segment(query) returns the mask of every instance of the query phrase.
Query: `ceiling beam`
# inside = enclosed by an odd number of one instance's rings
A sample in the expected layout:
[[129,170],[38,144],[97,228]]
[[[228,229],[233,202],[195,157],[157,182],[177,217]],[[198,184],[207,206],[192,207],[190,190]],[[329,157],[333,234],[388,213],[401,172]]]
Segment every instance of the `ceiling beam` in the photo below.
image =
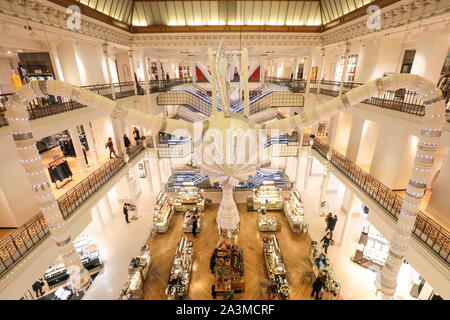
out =
[[73,0],[48,0],[48,1],[61,6],[67,8],[72,5],[79,6],[81,15],[84,15],[97,20],[113,26],[126,31],[131,32],[131,26],[112,17],[94,9],[77,1]]
[[323,31],[327,31],[333,28],[341,25],[364,16],[368,14],[367,11],[368,7],[372,5],[375,5],[381,8],[383,8],[390,5],[400,1],[402,0],[377,0],[375,1],[370,3],[363,6],[344,15],[338,18],[323,25]]
[[178,33],[201,32],[272,32],[284,32],[313,33],[319,33],[323,30],[321,26],[286,26],[282,25],[278,26],[256,25],[220,25],[214,26],[209,25],[205,26],[131,26],[131,33]]

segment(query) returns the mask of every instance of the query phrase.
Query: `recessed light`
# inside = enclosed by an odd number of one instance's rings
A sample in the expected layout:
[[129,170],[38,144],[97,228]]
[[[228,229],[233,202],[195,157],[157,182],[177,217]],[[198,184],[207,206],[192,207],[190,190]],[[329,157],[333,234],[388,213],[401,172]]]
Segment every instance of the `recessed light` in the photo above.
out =
[[7,51],[8,54],[11,54],[11,51]]

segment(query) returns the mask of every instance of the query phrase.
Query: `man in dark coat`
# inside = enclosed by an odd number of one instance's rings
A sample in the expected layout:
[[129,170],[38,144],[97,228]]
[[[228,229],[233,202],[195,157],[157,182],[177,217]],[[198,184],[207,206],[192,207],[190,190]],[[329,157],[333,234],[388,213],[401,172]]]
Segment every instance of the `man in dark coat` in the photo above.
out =
[[130,223],[128,217],[128,203],[125,203],[123,207],[123,213],[125,217],[126,222],[129,223]]
[[37,298],[43,295],[45,292],[42,291],[42,289],[44,285],[43,279],[39,279],[32,285],[32,289],[34,290],[36,297]]
[[315,300],[320,300],[321,298],[319,295],[321,291],[325,284],[326,279],[325,276],[323,276],[317,278],[312,285],[313,289],[311,295],[312,298],[315,294]]

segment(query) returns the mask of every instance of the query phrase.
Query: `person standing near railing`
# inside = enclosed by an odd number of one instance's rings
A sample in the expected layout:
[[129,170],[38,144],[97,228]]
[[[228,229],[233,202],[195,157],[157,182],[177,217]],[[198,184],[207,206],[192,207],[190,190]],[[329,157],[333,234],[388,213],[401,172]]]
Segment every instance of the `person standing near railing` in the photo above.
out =
[[140,139],[141,139],[139,129],[138,131],[137,127],[134,127],[133,132],[134,139],[136,143],[137,144],[138,144]]
[[109,137],[107,143],[105,144],[105,148],[109,148],[110,153],[109,154],[110,159],[112,159],[112,156],[110,155],[114,154],[116,158],[118,157],[115,151],[113,142],[111,137]]
[[128,152],[128,149],[131,145],[131,143],[129,139],[125,133],[123,137],[124,145],[125,147]]

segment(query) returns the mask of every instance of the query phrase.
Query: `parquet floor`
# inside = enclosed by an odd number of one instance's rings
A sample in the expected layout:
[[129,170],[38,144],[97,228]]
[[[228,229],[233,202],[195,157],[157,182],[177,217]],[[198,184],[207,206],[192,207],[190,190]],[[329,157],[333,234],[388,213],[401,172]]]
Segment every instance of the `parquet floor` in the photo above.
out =
[[[271,232],[259,232],[256,221],[257,215],[256,211],[247,211],[245,204],[237,204],[241,214],[240,232],[238,238],[238,246],[244,250],[245,280],[246,291],[241,294],[235,294],[233,299],[240,299],[255,300],[268,299],[268,295],[259,293],[258,282],[267,277],[263,256],[262,240],[264,236],[271,236]],[[211,300],[211,288],[215,276],[210,272],[209,265],[210,257],[219,239],[216,222],[217,204],[206,209],[203,216],[202,231],[195,240],[190,234],[186,234],[189,240],[194,240],[194,261],[188,298],[194,300]],[[288,272],[288,277],[291,290],[290,299],[299,300],[310,300],[311,286],[307,282],[301,285],[300,281],[303,271],[311,270],[308,254],[310,240],[308,235],[300,235],[292,232],[283,213],[276,211],[268,213],[275,215],[282,224],[281,231],[275,233],[279,240],[283,256]],[[147,278],[144,284],[142,299],[149,300],[167,299],[164,292],[172,264],[174,252],[182,233],[182,213],[176,213],[168,232],[164,234],[159,234],[154,238],[149,238],[148,243],[151,250],[153,263],[152,268],[156,267],[160,275],[157,280]]]

